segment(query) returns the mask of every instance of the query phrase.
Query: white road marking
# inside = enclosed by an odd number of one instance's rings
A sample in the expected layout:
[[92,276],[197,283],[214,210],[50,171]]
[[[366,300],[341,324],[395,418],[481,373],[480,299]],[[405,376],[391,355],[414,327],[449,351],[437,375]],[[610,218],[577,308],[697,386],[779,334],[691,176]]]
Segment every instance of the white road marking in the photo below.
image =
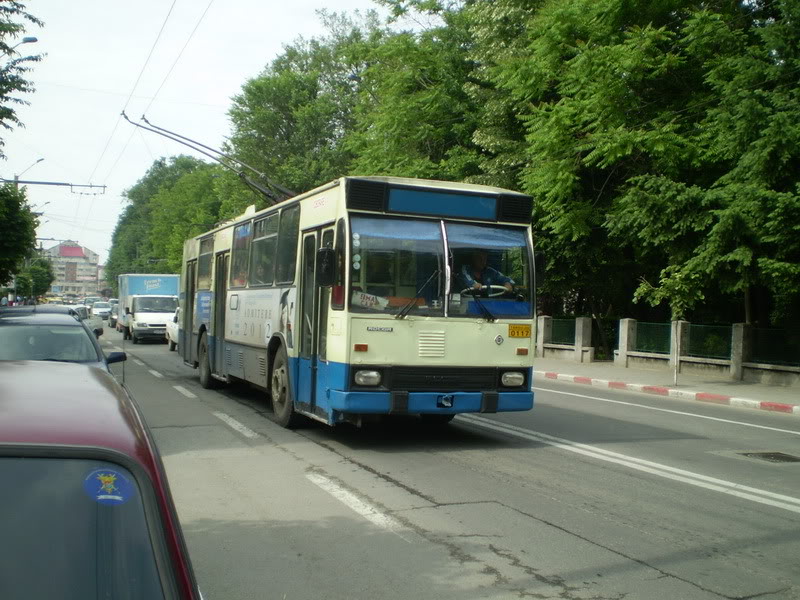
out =
[[159,372],[155,370],[151,369],[149,369],[149,372],[154,376],[158,378],[163,378],[163,375]]
[[253,439],[259,437],[259,434],[244,425],[232,417],[222,412],[213,412],[214,416],[221,420],[229,426],[246,437]]
[[616,404],[638,407],[644,409],[675,414],[720,422],[773,431],[783,433],[787,433],[800,436],[800,431],[779,428],[715,417],[707,416],[689,412],[660,408],[629,402],[621,401],[575,393],[559,391],[547,388],[534,387],[534,390],[572,396]]
[[307,473],[306,477],[313,483],[340,501],[352,510],[377,526],[396,534],[410,544],[412,542],[399,532],[404,529],[401,523],[372,504],[360,498],[330,479],[318,473]]
[[116,352],[121,352],[124,351],[120,348],[116,346],[112,346],[110,349],[111,351]]
[[800,498],[783,495],[708,476],[614,452],[597,447],[529,430],[469,414],[463,414],[456,417],[459,421],[503,433],[553,446],[565,450],[666,478],[714,491],[783,509],[800,514]]
[[182,386],[176,385],[172,387],[175,389],[183,395],[189,398],[197,398],[197,396],[193,393]]
[[133,362],[140,366],[145,366],[145,363],[138,359],[134,358],[133,357]]

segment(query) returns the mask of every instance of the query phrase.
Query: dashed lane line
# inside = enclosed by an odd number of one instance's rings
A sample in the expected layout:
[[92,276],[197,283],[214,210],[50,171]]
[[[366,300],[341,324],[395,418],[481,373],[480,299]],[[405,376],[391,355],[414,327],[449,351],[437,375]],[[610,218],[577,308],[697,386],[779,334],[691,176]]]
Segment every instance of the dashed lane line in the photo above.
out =
[[382,511],[378,507],[354,494],[337,483],[321,474],[312,472],[306,474],[306,478],[344,504],[349,508],[375,525],[396,534],[406,542],[412,542],[400,533],[404,528],[398,520]]
[[188,398],[197,398],[197,396],[193,393],[184,387],[179,385],[174,385],[173,388]]
[[154,377],[159,378],[163,378],[163,375],[159,372],[155,370],[151,369],[149,369],[149,371]]
[[133,362],[140,366],[145,366],[145,363],[139,359],[133,358]]
[[259,438],[259,434],[254,431],[227,414],[220,412],[213,412],[212,414],[230,427],[244,436],[251,439]]

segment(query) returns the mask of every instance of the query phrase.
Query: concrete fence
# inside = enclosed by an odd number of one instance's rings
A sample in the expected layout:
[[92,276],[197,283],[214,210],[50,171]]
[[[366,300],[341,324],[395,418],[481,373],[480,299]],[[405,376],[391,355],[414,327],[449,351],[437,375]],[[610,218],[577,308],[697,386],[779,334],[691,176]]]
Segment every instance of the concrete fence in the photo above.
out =
[[[770,384],[800,386],[800,366],[789,364],[776,364],[760,361],[753,349],[754,330],[749,326],[741,323],[728,326],[705,326],[682,321],[667,323],[641,323],[634,319],[622,319],[619,323],[618,349],[614,353],[614,363],[621,367],[641,367],[671,369],[678,367],[678,371]],[[537,323],[536,342],[536,355],[540,357],[558,358],[578,362],[594,362],[595,350],[592,341],[592,319],[587,317],[574,318],[574,336],[563,335],[571,329],[565,319],[555,319],[559,334],[553,338],[554,320],[551,316],[540,316]],[[799,361],[800,357],[793,354],[784,358],[782,362]]]

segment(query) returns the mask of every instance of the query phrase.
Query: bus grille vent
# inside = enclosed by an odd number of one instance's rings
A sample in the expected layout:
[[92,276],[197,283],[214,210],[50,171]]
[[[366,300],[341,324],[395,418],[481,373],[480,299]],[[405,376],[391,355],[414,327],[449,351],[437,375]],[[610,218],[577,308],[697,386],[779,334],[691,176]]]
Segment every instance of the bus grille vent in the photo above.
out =
[[239,369],[243,369],[244,367],[244,359],[243,352],[238,352],[238,363]]
[[266,377],[266,360],[264,356],[258,356],[258,366],[260,375]]
[[441,358],[445,356],[445,331],[420,331],[418,339],[418,352],[420,357],[427,358]]
[[226,348],[226,362],[227,366],[231,366],[232,364],[231,356],[231,352],[230,348]]
[[377,211],[384,211],[388,189],[388,183],[355,179],[349,179],[347,182],[347,206],[351,209]]
[[527,196],[507,195],[500,195],[498,215],[498,220],[523,223],[530,223],[532,216],[532,198]]

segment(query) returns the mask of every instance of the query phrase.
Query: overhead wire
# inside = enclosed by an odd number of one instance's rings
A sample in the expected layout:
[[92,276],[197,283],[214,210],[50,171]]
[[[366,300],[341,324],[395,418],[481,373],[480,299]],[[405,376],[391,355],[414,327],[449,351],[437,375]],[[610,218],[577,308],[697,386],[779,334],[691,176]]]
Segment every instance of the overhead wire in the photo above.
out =
[[[173,0],[159,31],[149,51],[146,59],[133,85],[124,105],[123,110],[127,108],[146,68],[160,39],[176,4],[178,0]],[[113,129],[107,140],[102,152],[91,174],[88,179],[90,183],[107,151],[111,141],[121,121],[121,117],[118,117]]]
[[154,102],[179,61],[198,28],[204,19],[214,1],[215,0],[209,0],[208,4],[198,20],[183,46],[179,52],[175,60],[166,74],[147,106],[143,112],[145,115]]
[[[156,91],[145,108],[144,113],[150,108],[173,71],[195,33],[204,19],[214,0],[210,0],[185,42]],[[125,152],[133,136],[133,132],[124,146],[109,170],[106,174],[104,181],[107,181]],[[118,120],[119,123],[128,105],[127,102]]]
[[[176,4],[178,0],[173,0],[156,37],[152,44],[145,61],[141,68],[126,100],[123,110],[128,106],[135,91],[159,41]],[[121,116],[118,116],[114,126],[87,181],[91,184],[92,180],[107,152],[111,142],[118,128],[121,121]],[[80,198],[76,207],[75,217],[76,225],[80,209]],[[91,212],[94,199],[92,201],[87,217]],[[72,236],[75,232],[75,224],[72,230]]]

